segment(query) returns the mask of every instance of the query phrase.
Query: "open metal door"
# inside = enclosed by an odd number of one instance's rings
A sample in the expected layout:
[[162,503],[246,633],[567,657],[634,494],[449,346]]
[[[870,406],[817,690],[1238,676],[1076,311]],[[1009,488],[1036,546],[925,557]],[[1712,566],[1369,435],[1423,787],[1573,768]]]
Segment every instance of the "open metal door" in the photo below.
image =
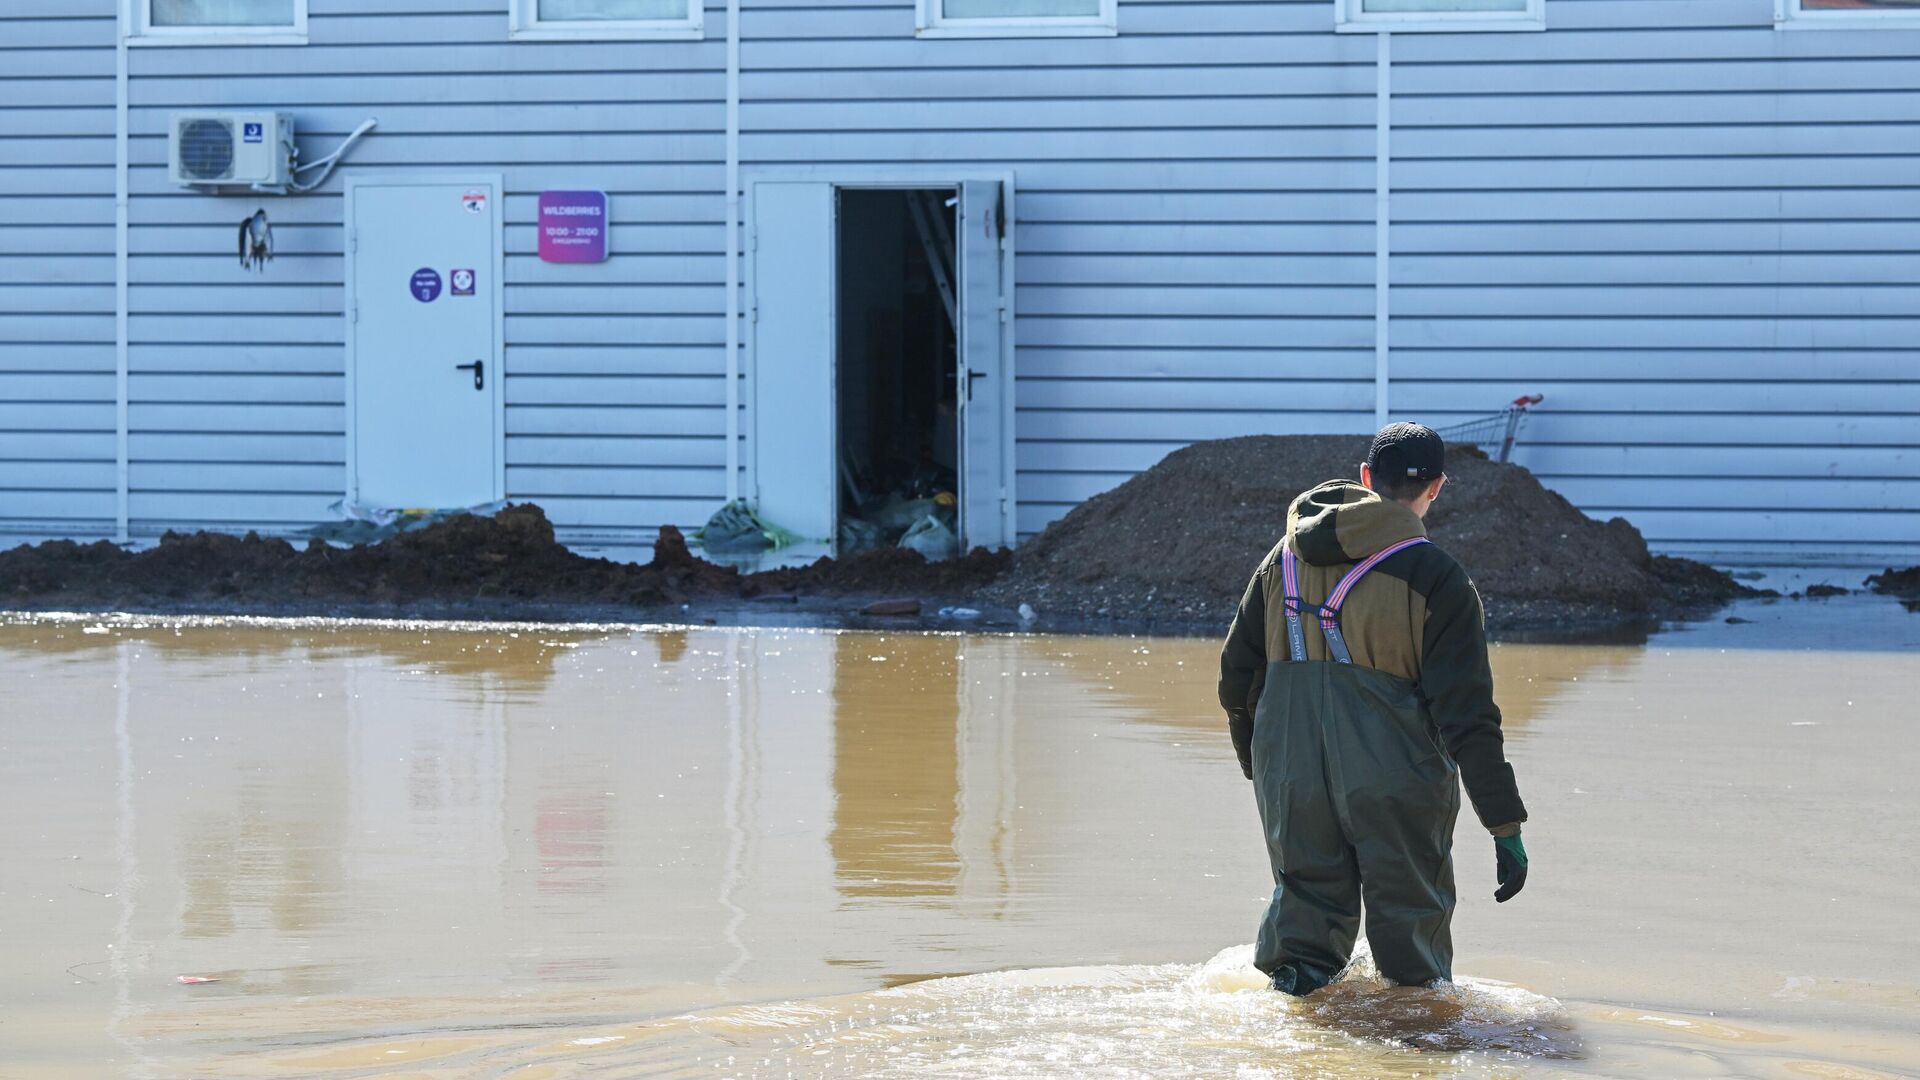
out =
[[753,502],[763,518],[808,540],[832,540],[836,531],[837,502],[835,318],[836,298],[835,243],[835,192],[832,184],[819,182],[758,182],[752,187],[750,232],[750,340],[752,348]]
[[996,181],[963,181],[960,186],[959,223],[956,247],[959,300],[958,354],[961,416],[961,534],[965,548],[1010,546],[1014,540],[1011,516],[1008,414],[1012,392],[1006,330],[1009,282],[1003,272],[1003,250],[1007,229],[1004,185]]

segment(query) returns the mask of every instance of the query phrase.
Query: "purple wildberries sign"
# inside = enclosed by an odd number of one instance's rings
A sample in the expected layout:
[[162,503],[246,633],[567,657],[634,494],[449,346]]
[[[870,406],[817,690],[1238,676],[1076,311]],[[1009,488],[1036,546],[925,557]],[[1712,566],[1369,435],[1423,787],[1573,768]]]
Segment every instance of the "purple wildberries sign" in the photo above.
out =
[[608,256],[608,199],[603,191],[542,191],[538,203],[539,225],[538,251],[541,261],[553,263],[591,263],[605,261]]

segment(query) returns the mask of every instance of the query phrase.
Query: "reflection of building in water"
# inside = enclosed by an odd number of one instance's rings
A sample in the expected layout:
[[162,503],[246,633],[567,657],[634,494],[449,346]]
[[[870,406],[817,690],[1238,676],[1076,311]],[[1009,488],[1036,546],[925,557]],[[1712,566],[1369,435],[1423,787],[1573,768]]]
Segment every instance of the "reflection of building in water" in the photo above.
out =
[[[1095,697],[1116,707],[1109,713],[1161,728],[1170,726],[1192,732],[1198,749],[1210,754],[1229,744],[1224,715],[1217,704],[1219,641],[1212,639],[1163,639],[1140,641],[1040,636],[1027,642],[1027,654],[1032,662],[1044,658],[1075,674]],[[1495,643],[1491,655],[1496,699],[1509,729],[1523,727],[1542,715],[1571,684],[1628,668],[1645,652],[1638,647]]]
[[[720,984],[799,992],[847,966],[889,978],[954,971],[959,942],[977,966],[1076,961],[1045,928],[1090,894],[1112,908],[1116,937],[1150,946],[1161,931],[1136,914],[1195,883],[1138,874],[1126,853],[1168,834],[1216,834],[1222,756],[1166,724],[1186,710],[1165,702],[1159,728],[1101,698],[1115,678],[1097,664],[1082,675],[1044,639],[775,631],[648,634],[565,642],[401,630],[346,630],[286,640],[277,651],[213,630],[214,641],[182,642],[130,662],[129,826],[137,856],[127,942],[147,973],[221,973],[229,991],[422,994],[459,986]],[[1096,645],[1130,664],[1129,642]],[[1073,889],[1049,887],[1068,866]]]
[[1491,653],[1491,663],[1495,678],[1495,698],[1502,711],[1503,726],[1511,735],[1544,716],[1555,703],[1585,681],[1615,677],[1640,668],[1646,651],[1642,648],[1622,645],[1588,646],[1495,643]]
[[960,639],[961,661],[959,728],[960,779],[954,844],[960,863],[960,897],[972,912],[997,917],[1006,915],[1008,899],[1015,886],[1016,743],[1018,670],[1026,642],[999,636]]
[[841,634],[833,637],[833,788],[836,799],[829,844],[835,864],[837,889],[845,896],[942,897],[954,894],[960,872],[954,834],[959,803],[959,638]]
[[504,911],[505,929],[499,952],[515,978],[549,983],[646,981],[662,970],[708,973],[722,964],[721,917],[714,903],[724,787],[727,781],[726,705],[731,682],[722,651],[713,645],[690,649],[684,630],[584,642],[557,666],[559,675],[538,695],[507,705],[508,781],[497,813],[506,854],[488,899]]
[[[453,629],[428,625],[415,630],[356,632],[335,627],[287,626],[235,620],[180,627],[158,620],[113,628],[112,634],[87,633],[78,625],[56,623],[8,627],[0,646],[30,646],[34,654],[103,653],[126,641],[142,656],[208,660],[224,675],[249,675],[276,683],[286,664],[330,665],[356,655],[439,675],[486,675],[506,689],[535,693],[553,676],[554,662],[578,645],[598,638],[566,629]],[[665,655],[672,634],[661,634],[663,660],[676,659]],[[679,633],[678,649],[684,649],[684,631]]]
[[535,813],[534,832],[541,872],[537,887],[544,892],[600,893],[606,889],[606,877],[602,872],[607,864],[606,840],[608,819],[607,795],[550,795],[540,799]]
[[386,932],[410,942],[405,950],[427,969],[456,967],[475,941],[498,941],[504,930],[502,911],[486,899],[499,891],[499,868],[507,854],[500,813],[508,782],[507,706],[500,681],[482,670],[451,676],[436,675],[416,657],[374,655],[347,660],[352,845],[347,850],[348,868],[360,896],[380,897],[393,905],[382,917]]
[[128,932],[137,940],[163,943],[158,962],[187,971],[248,969],[253,986],[296,995],[337,991],[347,983],[312,944],[347,930],[349,800],[351,783],[346,730],[339,720],[347,681],[338,663],[303,663],[305,648],[270,648],[260,634],[225,634],[233,652],[210,651],[187,635],[145,632],[122,641],[129,691],[126,701],[128,857],[137,863],[139,905],[129,918]]
[[[1010,967],[1040,947],[1011,897],[1030,867],[1076,864],[1094,890],[1125,899],[1143,887],[1122,865],[1103,870],[1084,855],[1148,840],[1171,816],[1205,813],[1199,804],[1149,808],[1136,787],[1093,782],[1107,762],[1126,756],[1110,707],[1088,709],[1089,693],[1114,684],[1108,672],[1081,678],[1033,639],[791,632],[700,632],[564,642],[412,631],[340,632],[270,650],[224,630],[210,641],[182,642],[132,665],[133,805],[141,871],[131,935],[166,969],[231,971],[249,987],[421,986],[458,978],[525,982],[737,980],[757,985],[812,979],[826,960],[900,973],[951,971],[950,943],[1001,919],[994,952]],[[1155,761],[1156,778],[1185,766]]]
[[670,665],[678,662],[685,653],[688,645],[688,631],[681,629],[659,630],[648,635],[657,651],[660,663]]

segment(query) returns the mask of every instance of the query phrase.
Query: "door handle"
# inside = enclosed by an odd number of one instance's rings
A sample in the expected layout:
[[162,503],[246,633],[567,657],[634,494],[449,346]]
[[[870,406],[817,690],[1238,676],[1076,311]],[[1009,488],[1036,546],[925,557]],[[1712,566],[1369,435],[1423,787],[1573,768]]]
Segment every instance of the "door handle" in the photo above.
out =
[[967,400],[971,401],[973,394],[974,381],[980,379],[987,377],[988,373],[981,371],[968,369],[967,374],[967,381],[966,394]]
[[471,363],[454,365],[459,370],[472,370],[474,374],[474,387],[477,391],[484,389],[484,361],[477,360]]

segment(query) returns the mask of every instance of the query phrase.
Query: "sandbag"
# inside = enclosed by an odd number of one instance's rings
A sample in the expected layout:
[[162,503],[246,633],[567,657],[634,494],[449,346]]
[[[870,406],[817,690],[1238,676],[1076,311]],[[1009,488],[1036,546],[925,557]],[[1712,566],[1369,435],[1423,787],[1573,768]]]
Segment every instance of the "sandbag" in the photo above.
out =
[[959,539],[953,529],[940,520],[936,515],[929,513],[912,526],[902,538],[897,546],[918,552],[931,562],[953,558],[959,554]]
[[708,552],[746,552],[780,548],[794,542],[796,538],[786,530],[765,520],[752,510],[744,500],[735,500],[727,503],[712,515],[704,526],[692,536]]

